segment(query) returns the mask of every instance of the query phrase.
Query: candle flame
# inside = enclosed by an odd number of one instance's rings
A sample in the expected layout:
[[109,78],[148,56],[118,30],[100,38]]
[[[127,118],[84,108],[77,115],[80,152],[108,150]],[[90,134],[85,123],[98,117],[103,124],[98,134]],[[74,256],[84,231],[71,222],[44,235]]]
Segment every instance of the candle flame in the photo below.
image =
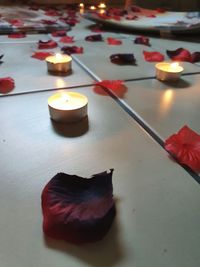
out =
[[175,62],[171,64],[171,67],[175,69],[176,68],[180,65],[179,64],[178,62]]
[[84,3],[80,3],[79,6],[80,8],[84,8]]
[[69,95],[66,93],[62,93],[61,96],[61,101],[64,102],[68,102],[69,100]]
[[98,8],[106,8],[106,4],[104,3],[100,3],[98,6]]
[[56,56],[56,60],[61,60],[62,59],[62,55],[60,53],[56,53],[55,58]]
[[90,6],[90,10],[96,10],[96,7],[94,6]]

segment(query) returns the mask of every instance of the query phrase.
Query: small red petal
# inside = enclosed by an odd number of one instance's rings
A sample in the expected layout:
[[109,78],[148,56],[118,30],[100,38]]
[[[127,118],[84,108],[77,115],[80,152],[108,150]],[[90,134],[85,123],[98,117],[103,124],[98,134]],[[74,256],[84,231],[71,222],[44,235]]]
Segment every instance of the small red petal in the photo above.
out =
[[122,86],[124,81],[122,80],[104,80],[100,82],[95,83],[97,84],[96,85],[102,86],[109,89],[118,89]]
[[146,17],[151,18],[155,18],[157,16],[153,14],[149,14],[151,15],[147,15]]
[[169,58],[175,61],[181,61],[192,62],[192,58],[191,54],[188,50],[181,48],[179,48],[175,50],[168,50],[166,51],[168,56],[169,56]]
[[8,38],[25,38],[26,36],[26,34],[24,33],[12,33],[8,35]]
[[200,170],[200,135],[195,132],[188,127],[189,126],[183,126],[178,132],[178,133],[171,135],[165,142],[165,149],[169,152],[182,164],[184,164],[188,166],[193,170],[199,172]]
[[167,11],[163,8],[158,8],[155,10],[159,13],[165,13]]
[[43,19],[42,18],[41,23],[47,25],[52,25],[56,23],[56,21],[49,20]]
[[19,27],[24,25],[24,22],[22,20],[18,19],[12,19],[10,20],[9,21],[9,22],[11,25]]
[[45,15],[50,16],[59,16],[59,12],[58,12],[54,10],[48,10],[50,11],[46,11],[45,14]]
[[127,20],[138,20],[140,18],[138,16],[134,15],[128,15],[124,18]]
[[36,52],[30,57],[40,60],[45,60],[46,58],[47,57],[52,55],[52,53],[46,52]]
[[122,41],[118,39],[109,37],[107,39],[107,43],[110,45],[121,45],[122,43]]
[[10,77],[6,77],[4,78],[0,78],[0,93],[4,94],[8,93],[14,89],[15,85],[14,80]]
[[49,41],[39,41],[38,44],[38,49],[50,49],[54,48],[58,46],[56,42],[52,40],[47,40]]
[[164,55],[159,52],[155,52],[157,51],[153,52],[143,51],[143,54],[146,61],[151,62],[160,62],[164,60]]
[[52,36],[55,37],[61,37],[66,36],[66,31],[61,31],[63,30],[59,31],[56,31],[51,33]]
[[59,42],[66,43],[73,43],[74,41],[74,37],[70,36],[66,36],[62,37],[59,41]]

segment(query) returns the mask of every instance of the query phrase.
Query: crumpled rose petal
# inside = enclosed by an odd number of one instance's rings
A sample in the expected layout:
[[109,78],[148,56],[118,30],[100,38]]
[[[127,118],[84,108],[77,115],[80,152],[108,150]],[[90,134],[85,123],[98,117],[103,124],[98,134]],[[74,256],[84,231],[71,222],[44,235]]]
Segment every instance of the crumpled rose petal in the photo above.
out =
[[122,43],[122,41],[118,39],[109,37],[107,39],[107,43],[110,45],[121,45]]
[[74,54],[82,54],[83,52],[83,47],[71,46],[65,46],[61,48],[61,51],[65,54],[69,54],[67,55]]
[[58,31],[55,31],[50,34],[54,37],[61,37],[66,36],[66,31],[62,30]]
[[45,60],[46,58],[47,57],[53,55],[52,53],[48,52],[36,52],[30,57],[40,60]]
[[167,50],[166,52],[170,59],[177,61],[182,61],[191,62],[191,54],[188,50],[181,48],[179,48],[175,50]]
[[45,187],[42,192],[41,198],[42,202],[43,224],[43,231],[45,235],[52,238],[65,241],[76,244],[81,244],[91,242],[95,242],[102,239],[108,232],[113,222],[116,213],[115,204],[113,197],[112,177],[113,169],[109,172],[105,172],[94,175],[89,179],[74,175],[71,175],[63,173],[59,173],[53,177]]
[[193,171],[199,172],[200,170],[200,135],[195,132],[185,125],[185,126],[181,128],[178,132],[178,133],[172,135],[167,139],[166,140],[164,145],[166,150],[170,153],[176,158],[179,163],[189,166]]
[[153,14],[149,14],[151,15],[146,15],[146,17],[151,18],[155,18],[157,16]]
[[56,42],[52,40],[44,41],[39,40],[38,45],[38,49],[50,49],[54,48],[58,46]]
[[138,36],[140,37],[136,37],[134,41],[135,44],[140,44],[148,46],[150,46],[149,38],[144,36]]
[[24,23],[21,19],[10,19],[9,22],[12,26],[21,27],[25,24]]
[[157,51],[153,52],[143,51],[144,59],[149,62],[160,62],[164,60],[164,55],[159,52],[155,52]]
[[118,97],[123,99],[126,92],[127,92],[127,88],[124,84],[122,80],[102,80],[104,81],[98,82],[96,83],[94,88],[93,89],[94,92],[100,95],[108,95],[108,93],[102,88],[106,88],[110,90]]
[[105,32],[97,25],[92,25],[90,28],[91,31],[94,32],[98,33]]
[[101,34],[98,34],[94,35],[90,35],[85,37],[85,40],[88,41],[94,42],[99,41],[103,41],[102,35]]
[[171,51],[173,50],[168,50],[166,51],[168,56],[169,56],[169,58],[175,61],[184,61],[192,63],[195,63],[200,61],[200,52],[196,52],[192,53],[186,49],[182,48],[178,48],[178,49]]
[[10,77],[6,77],[4,78],[0,78],[0,93],[4,94],[8,93],[14,89],[15,85],[15,84],[14,80]]
[[110,59],[112,63],[119,65],[136,65],[136,60],[134,56],[134,54],[127,53],[129,54],[114,54],[110,56]]
[[192,52],[191,59],[192,64],[193,63],[200,62],[200,52],[194,52],[193,54]]
[[26,36],[26,34],[24,33],[10,33],[12,34],[8,34],[8,38],[25,38]]
[[66,43],[73,43],[74,41],[74,37],[72,36],[66,36],[62,37],[59,41],[59,42]]
[[128,20],[138,20],[139,18],[139,17],[135,15],[130,15],[130,14],[126,16],[125,19]]

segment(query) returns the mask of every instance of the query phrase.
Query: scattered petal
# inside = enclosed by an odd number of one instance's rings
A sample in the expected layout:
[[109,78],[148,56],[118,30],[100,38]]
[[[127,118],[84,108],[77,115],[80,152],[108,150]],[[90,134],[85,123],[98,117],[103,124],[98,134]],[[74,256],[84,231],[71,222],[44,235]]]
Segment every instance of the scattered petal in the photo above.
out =
[[56,21],[43,19],[41,21],[42,24],[47,25],[51,25],[56,24]]
[[200,170],[200,135],[195,132],[188,127],[189,126],[183,126],[178,132],[178,133],[171,135],[165,142],[165,149],[170,153],[177,159],[179,163],[189,166],[192,170],[199,172]]
[[122,80],[104,80],[100,82],[96,82],[95,85],[101,86],[106,88],[109,89],[113,90],[118,89],[122,86],[124,81]]
[[26,36],[26,34],[24,33],[10,33],[12,34],[8,34],[8,38],[25,38]]
[[82,54],[83,52],[83,47],[71,46],[65,46],[61,48],[61,51],[65,54],[69,54],[67,55],[74,54]]
[[155,10],[159,13],[165,13],[167,11],[163,8],[158,8]]
[[134,54],[129,54],[129,53],[127,54],[114,54],[110,56],[110,59],[112,63],[120,65],[136,65],[136,60],[134,56]]
[[10,19],[9,22],[12,26],[21,27],[25,24],[24,23],[21,19]]
[[103,41],[102,35],[101,34],[98,34],[94,35],[90,35],[85,37],[85,40],[88,41],[94,42],[99,41]]
[[54,37],[61,37],[66,36],[66,31],[62,30],[58,31],[55,31],[50,34]]
[[142,36],[138,36],[140,37],[136,37],[134,41],[135,44],[140,44],[148,46],[150,46],[149,39],[148,37]]
[[155,18],[157,16],[153,14],[149,14],[151,15],[146,15],[146,17],[151,18]]
[[52,40],[44,41],[39,40],[38,45],[38,49],[50,49],[54,48],[58,46],[56,42]]
[[146,61],[151,62],[160,62],[164,60],[164,55],[159,52],[155,52],[157,51],[153,52],[143,51],[143,54]]
[[107,39],[107,43],[110,45],[121,45],[122,43],[122,41],[118,39],[109,37]]
[[0,78],[0,93],[4,94],[8,93],[14,89],[15,85],[15,84],[14,80],[10,77],[6,77],[4,78]]
[[132,12],[141,12],[141,9],[140,8],[136,6],[132,6],[131,9]]
[[44,234],[52,238],[62,240],[76,244],[81,244],[89,242],[95,242],[102,239],[106,235],[110,228],[114,219],[116,211],[113,196],[112,176],[113,170],[109,172],[105,172],[94,175],[89,179],[74,175],[70,175],[63,173],[59,173],[53,177],[45,187],[42,192],[41,198],[42,202],[43,222],[43,228]]
[[52,53],[48,52],[36,52],[30,57],[40,60],[45,60],[46,58],[47,57],[53,55]]
[[59,41],[59,42],[66,43],[73,43],[74,41],[74,37],[72,36],[66,36],[62,37]]
[[127,20],[138,20],[140,18],[138,16],[129,14],[130,15],[128,15],[124,18]]
[[97,25],[92,25],[90,28],[91,31],[94,32],[98,33],[105,32]]
[[192,64],[193,63],[200,62],[200,52],[194,52],[193,54],[192,52],[191,59]]
[[108,95],[106,91],[102,89],[102,87],[111,90],[117,97],[121,98],[124,98],[125,93],[127,92],[127,88],[124,83],[124,81],[120,80],[104,80],[100,82],[98,82],[96,83],[94,88],[93,89],[95,93],[102,95]]
[[58,16],[61,14],[55,10],[48,10],[50,11],[47,11],[46,10],[45,15],[50,16]]
[[170,59],[174,60],[175,61],[182,61],[191,62],[191,54],[188,50],[181,48],[179,48],[175,50],[167,50],[166,52]]

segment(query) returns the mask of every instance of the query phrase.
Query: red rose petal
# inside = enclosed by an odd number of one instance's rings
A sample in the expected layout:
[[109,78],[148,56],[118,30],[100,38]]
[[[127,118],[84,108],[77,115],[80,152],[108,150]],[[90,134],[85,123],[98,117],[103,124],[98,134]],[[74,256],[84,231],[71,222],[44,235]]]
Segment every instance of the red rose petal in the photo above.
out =
[[148,46],[150,46],[149,39],[148,37],[142,36],[138,36],[140,37],[136,37],[134,41],[135,44],[140,44]]
[[36,52],[30,57],[40,60],[45,60],[46,58],[47,57],[52,55],[52,53],[46,52]]
[[74,54],[82,54],[83,52],[83,47],[71,46],[65,46],[61,48],[61,51],[65,54],[69,54],[67,55]]
[[55,37],[61,37],[66,36],[66,31],[60,30],[62,31],[56,31],[51,33],[52,36]]
[[169,152],[182,164],[184,164],[188,166],[193,170],[199,172],[200,170],[200,135],[195,132],[188,127],[189,126],[185,126],[179,130],[178,133],[171,135],[165,142],[165,149]]
[[105,88],[113,90],[118,89],[122,86],[124,81],[122,80],[104,80],[100,82],[97,82],[95,83],[96,85],[105,87]]
[[139,17],[135,15],[130,15],[130,14],[126,16],[125,19],[128,20],[135,20],[139,19]]
[[200,62],[200,52],[194,52],[193,54],[192,52],[191,59],[192,64],[193,63]]
[[153,14],[149,14],[151,15],[146,15],[146,17],[151,18],[155,18],[157,16]]
[[20,19],[11,19],[10,18],[9,23],[14,26],[19,27],[24,25],[24,22]]
[[25,38],[26,36],[26,34],[24,33],[12,33],[8,35],[8,38]]
[[170,59],[174,60],[175,61],[181,61],[192,62],[191,54],[188,50],[181,48],[179,48],[175,50],[167,50],[166,52]]
[[41,41],[41,39],[38,43],[38,49],[50,49],[54,48],[58,46],[56,42],[52,40],[45,41]]
[[107,39],[107,43],[110,45],[121,45],[122,43],[122,41],[118,39],[109,37]]
[[10,77],[6,77],[4,78],[0,78],[0,93],[4,94],[8,93],[14,89],[15,85],[14,80]]
[[41,23],[47,25],[52,25],[56,23],[56,21],[43,19],[42,18]]
[[45,15],[50,16],[59,16],[60,15],[59,12],[58,12],[54,10],[50,10],[48,11],[47,12],[46,10]]
[[73,43],[74,41],[74,37],[72,36],[66,36],[62,37],[59,41],[59,42],[66,43]]
[[143,51],[144,59],[149,62],[160,62],[164,60],[164,55],[159,52],[155,52],[157,51],[153,52]]
[[163,8],[158,8],[155,10],[159,13],[165,13],[167,11]]
[[116,96],[120,98],[124,98],[124,96],[127,91],[127,87],[124,85],[122,80],[104,80],[100,82],[97,82],[94,88],[93,87],[94,92],[100,95],[108,95],[108,94],[102,87],[106,88],[112,91]]

